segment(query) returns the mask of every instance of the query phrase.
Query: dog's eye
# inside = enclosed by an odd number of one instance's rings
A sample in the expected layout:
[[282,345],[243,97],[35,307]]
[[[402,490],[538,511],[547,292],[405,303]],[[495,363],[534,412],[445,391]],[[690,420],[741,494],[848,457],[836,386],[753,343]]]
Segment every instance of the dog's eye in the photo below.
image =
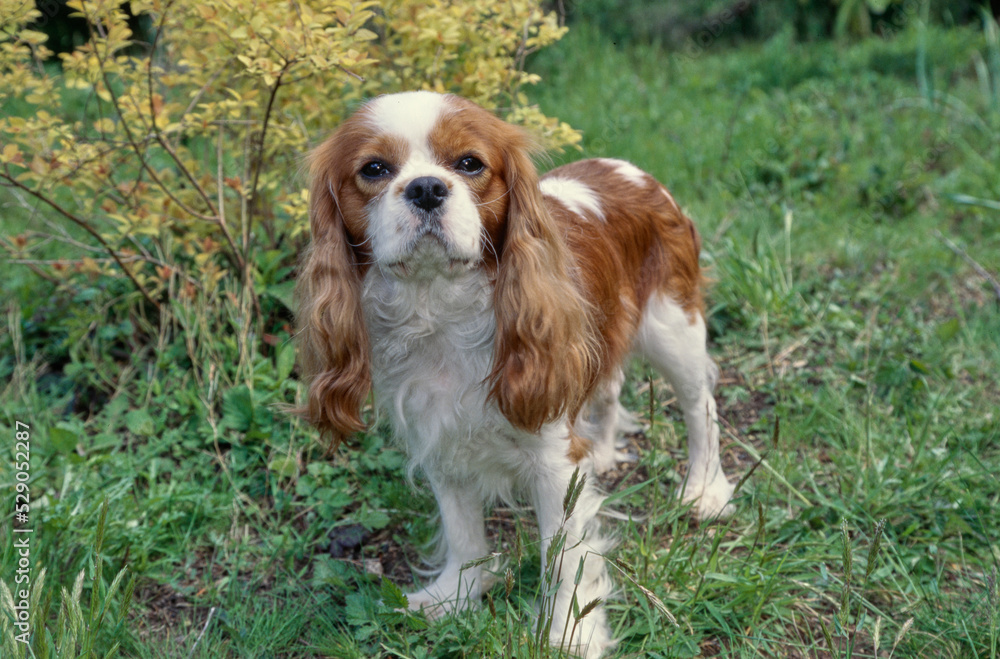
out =
[[382,162],[376,160],[366,163],[360,170],[361,175],[370,179],[378,179],[386,177],[391,173],[389,166]]
[[484,163],[474,156],[468,155],[462,157],[456,162],[455,167],[456,170],[465,174],[479,174],[484,168]]

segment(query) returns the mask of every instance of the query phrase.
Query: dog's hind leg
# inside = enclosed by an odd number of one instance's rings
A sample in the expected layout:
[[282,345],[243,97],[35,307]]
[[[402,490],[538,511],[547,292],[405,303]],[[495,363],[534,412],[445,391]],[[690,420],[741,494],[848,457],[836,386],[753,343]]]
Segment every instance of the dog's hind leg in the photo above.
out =
[[688,433],[689,463],[687,475],[681,487],[681,499],[685,502],[693,502],[695,514],[702,519],[730,515],[734,507],[729,502],[734,490],[722,469],[719,451],[719,431],[715,399],[712,392],[718,377],[718,369],[707,353],[705,322],[699,311],[690,316],[682,307],[665,295],[654,294],[647,305],[639,330],[636,347],[671,384],[683,413]]

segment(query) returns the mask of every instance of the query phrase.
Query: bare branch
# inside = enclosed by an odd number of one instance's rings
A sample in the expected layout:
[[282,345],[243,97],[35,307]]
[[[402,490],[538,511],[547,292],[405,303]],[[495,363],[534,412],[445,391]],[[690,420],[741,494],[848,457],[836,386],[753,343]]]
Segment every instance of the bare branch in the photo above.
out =
[[0,173],[0,177],[7,181],[11,185],[27,193],[46,204],[61,215],[79,226],[93,237],[115,261],[140,293],[159,311],[162,307],[139,282],[126,266],[118,254],[88,222],[65,209],[53,200],[23,184],[10,174],[9,169],[5,166],[4,171]]
[[[121,108],[120,100],[114,91],[105,66],[105,61],[103,57],[97,59],[106,90],[112,100],[112,105],[124,131],[127,139],[142,167],[171,200],[179,205],[186,213],[204,220],[213,221],[214,217],[206,215],[195,210],[176,197],[170,189],[160,179],[147,161],[143,151],[136,140]],[[168,150],[170,154],[182,169],[182,173],[191,180],[204,199],[208,198],[179,161],[174,151]],[[209,201],[208,208],[214,211]]]

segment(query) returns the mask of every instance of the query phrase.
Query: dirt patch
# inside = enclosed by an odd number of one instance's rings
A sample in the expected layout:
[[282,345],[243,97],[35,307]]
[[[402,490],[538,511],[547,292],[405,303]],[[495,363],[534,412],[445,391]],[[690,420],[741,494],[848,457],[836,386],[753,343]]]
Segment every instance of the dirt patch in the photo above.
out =
[[183,595],[167,584],[144,580],[137,584],[133,599],[134,603],[130,614],[135,632],[143,642],[154,638],[162,640],[179,636],[183,637],[191,629],[194,618],[207,616],[207,611],[196,606],[186,599]]
[[748,399],[738,401],[728,402],[721,406],[718,414],[742,436],[749,434],[751,427],[757,424],[773,407],[773,401],[770,395],[758,390],[750,390]]

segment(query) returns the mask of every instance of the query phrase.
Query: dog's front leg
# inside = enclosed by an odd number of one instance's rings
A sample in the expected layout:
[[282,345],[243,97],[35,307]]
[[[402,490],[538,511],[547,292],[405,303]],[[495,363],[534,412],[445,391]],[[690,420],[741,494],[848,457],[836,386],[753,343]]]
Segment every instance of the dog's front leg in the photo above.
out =
[[[573,476],[575,467],[567,457],[561,455],[559,460],[545,462],[534,476],[533,496],[542,542],[542,588],[549,593],[557,584],[556,595],[543,598],[541,608],[541,625],[550,620],[549,641],[554,647],[563,647],[588,659],[596,659],[611,644],[604,607],[596,604],[607,598],[611,589],[603,555],[611,544],[599,535],[599,524],[596,518],[602,499],[589,483],[579,473],[574,484]],[[578,612],[590,611],[577,618],[574,612],[574,597]],[[572,484],[576,491],[567,496]]]
[[479,491],[473,486],[444,477],[430,476],[430,483],[438,504],[442,527],[441,542],[445,560],[443,568],[436,580],[423,589],[409,595],[408,600],[411,610],[424,609],[429,618],[435,618],[448,613],[464,609],[479,599],[484,589],[484,567],[478,566],[462,570],[462,565],[489,554],[486,541],[483,502]]

